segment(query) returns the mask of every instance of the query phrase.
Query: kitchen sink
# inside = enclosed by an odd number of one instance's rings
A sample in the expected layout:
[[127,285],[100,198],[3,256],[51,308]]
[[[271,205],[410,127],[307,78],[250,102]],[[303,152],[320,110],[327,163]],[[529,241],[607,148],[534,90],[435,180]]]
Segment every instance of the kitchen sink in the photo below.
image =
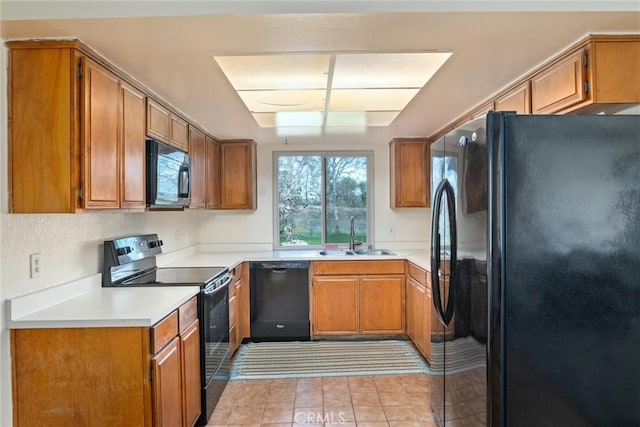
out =
[[332,250],[323,250],[319,251],[319,255],[326,256],[337,256],[348,255],[352,255],[356,254],[353,251],[349,250],[334,249]]
[[332,249],[334,250],[323,250],[319,251],[319,255],[326,256],[351,256],[355,255],[360,256],[375,256],[392,255],[396,255],[395,253],[389,250],[385,249],[364,249],[352,251],[353,250]]
[[367,256],[371,256],[390,255],[396,255],[395,253],[389,250],[385,249],[364,249],[362,250],[356,250],[355,253],[356,255]]

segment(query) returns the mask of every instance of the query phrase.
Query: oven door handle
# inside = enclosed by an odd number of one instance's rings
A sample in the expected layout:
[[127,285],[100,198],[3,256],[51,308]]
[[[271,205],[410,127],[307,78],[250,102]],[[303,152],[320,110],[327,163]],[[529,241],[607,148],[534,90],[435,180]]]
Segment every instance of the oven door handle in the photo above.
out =
[[206,296],[212,295],[225,288],[230,284],[233,278],[231,275],[228,275],[223,284],[217,287],[210,286],[206,287],[203,291],[204,295],[208,295]]

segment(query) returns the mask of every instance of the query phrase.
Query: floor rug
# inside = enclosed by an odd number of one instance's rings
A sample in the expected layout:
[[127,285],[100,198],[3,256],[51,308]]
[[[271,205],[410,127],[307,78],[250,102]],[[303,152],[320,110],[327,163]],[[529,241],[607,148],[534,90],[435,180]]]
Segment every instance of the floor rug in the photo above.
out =
[[429,369],[422,358],[410,344],[401,340],[363,341],[328,341],[324,341],[247,343],[239,349],[234,362],[231,380],[298,378],[369,375],[393,375],[429,373]]

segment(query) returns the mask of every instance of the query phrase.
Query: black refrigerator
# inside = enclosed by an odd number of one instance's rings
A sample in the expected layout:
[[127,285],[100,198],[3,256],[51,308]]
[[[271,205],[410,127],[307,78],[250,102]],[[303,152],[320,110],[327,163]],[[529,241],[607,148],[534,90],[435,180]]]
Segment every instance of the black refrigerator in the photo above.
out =
[[640,115],[571,115],[555,116],[521,115],[491,112],[483,119],[469,123],[432,144],[432,184],[433,188],[431,260],[431,277],[434,307],[439,324],[432,334],[433,393],[430,400],[437,425],[494,426],[640,426]]

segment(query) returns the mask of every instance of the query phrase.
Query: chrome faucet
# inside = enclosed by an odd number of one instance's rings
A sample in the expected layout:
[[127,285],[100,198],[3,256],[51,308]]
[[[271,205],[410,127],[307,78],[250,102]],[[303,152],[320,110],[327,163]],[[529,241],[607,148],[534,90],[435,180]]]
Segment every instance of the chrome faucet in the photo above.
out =
[[350,216],[350,229],[349,246],[349,250],[354,250],[356,245],[360,245],[363,243],[355,240],[355,220],[354,216]]

